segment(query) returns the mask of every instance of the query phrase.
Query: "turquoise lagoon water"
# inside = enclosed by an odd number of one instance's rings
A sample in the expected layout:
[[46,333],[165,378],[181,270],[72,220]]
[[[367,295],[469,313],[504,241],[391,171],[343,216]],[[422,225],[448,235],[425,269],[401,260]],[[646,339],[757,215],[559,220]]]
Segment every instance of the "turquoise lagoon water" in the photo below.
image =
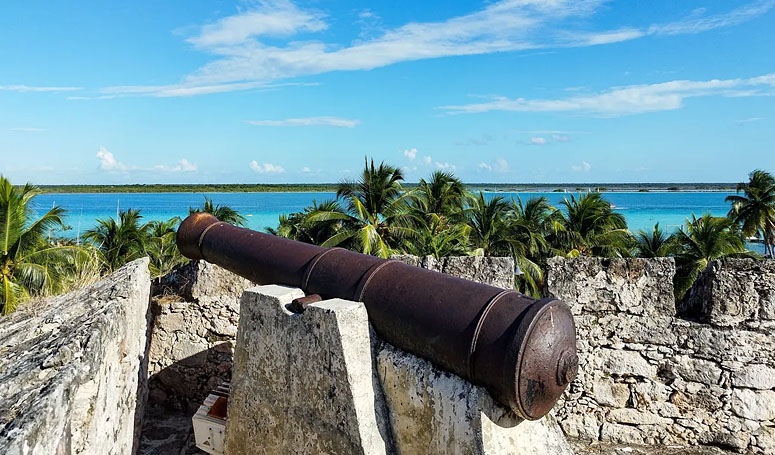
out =
[[[43,211],[55,204],[67,209],[66,222],[71,228],[63,235],[74,237],[95,225],[96,220],[116,216],[117,209],[140,209],[145,221],[169,219],[174,216],[186,217],[190,206],[201,206],[205,196],[210,197],[214,202],[231,206],[247,217],[249,227],[260,230],[277,225],[279,215],[301,210],[316,200],[321,201],[335,197],[335,193],[142,193],[112,194],[45,194],[36,198],[36,210]],[[698,216],[708,213],[718,216],[726,215],[730,206],[724,199],[729,193],[712,192],[638,193],[618,193],[604,193],[604,198],[614,204],[625,217],[632,231],[651,229],[655,223],[670,231],[677,229],[693,213]],[[557,207],[568,194],[562,193],[522,193],[486,193],[487,197],[502,196],[506,198],[520,197],[523,201],[531,197],[544,196]]]

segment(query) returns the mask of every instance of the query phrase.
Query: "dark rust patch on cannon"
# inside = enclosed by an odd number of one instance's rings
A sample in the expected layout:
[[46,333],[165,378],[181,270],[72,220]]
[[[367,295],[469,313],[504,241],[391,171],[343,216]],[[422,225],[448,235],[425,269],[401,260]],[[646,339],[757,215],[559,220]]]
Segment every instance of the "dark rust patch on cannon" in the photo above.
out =
[[190,216],[181,224],[177,234],[178,249],[188,258],[213,262],[258,284],[283,284],[301,288],[309,296],[298,300],[291,305],[299,313],[315,298],[341,298],[365,303],[371,324],[379,337],[397,347],[426,359],[478,385],[485,386],[495,399],[525,419],[536,420],[549,412],[578,371],[575,332],[572,314],[566,304],[556,299],[536,300],[512,290],[505,290],[408,265],[398,261],[386,260],[338,248],[324,248],[229,225],[208,214],[198,213]]

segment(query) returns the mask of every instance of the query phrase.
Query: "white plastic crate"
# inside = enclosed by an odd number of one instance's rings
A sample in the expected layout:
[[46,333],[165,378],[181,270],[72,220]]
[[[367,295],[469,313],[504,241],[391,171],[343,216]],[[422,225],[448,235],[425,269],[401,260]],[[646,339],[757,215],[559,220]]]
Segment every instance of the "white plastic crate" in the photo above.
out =
[[228,395],[229,384],[225,384],[220,386],[208,396],[192,418],[196,446],[207,453],[214,455],[222,455],[225,438],[226,416],[226,402]]

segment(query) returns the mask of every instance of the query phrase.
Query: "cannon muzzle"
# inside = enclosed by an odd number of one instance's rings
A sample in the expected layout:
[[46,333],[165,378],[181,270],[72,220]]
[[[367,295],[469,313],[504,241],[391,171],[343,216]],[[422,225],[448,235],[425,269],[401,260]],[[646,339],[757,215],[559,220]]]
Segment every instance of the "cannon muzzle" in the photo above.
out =
[[341,298],[365,303],[371,325],[379,337],[399,348],[419,356],[488,390],[495,399],[526,420],[536,420],[548,413],[577,374],[578,364],[573,316],[564,302],[551,298],[536,300],[512,290],[506,290],[415,267],[395,260],[386,260],[338,248],[325,248],[229,225],[206,213],[197,213],[186,218],[177,231],[178,248],[187,258],[211,262],[259,284],[282,284],[301,288],[307,294],[317,294],[325,298]]

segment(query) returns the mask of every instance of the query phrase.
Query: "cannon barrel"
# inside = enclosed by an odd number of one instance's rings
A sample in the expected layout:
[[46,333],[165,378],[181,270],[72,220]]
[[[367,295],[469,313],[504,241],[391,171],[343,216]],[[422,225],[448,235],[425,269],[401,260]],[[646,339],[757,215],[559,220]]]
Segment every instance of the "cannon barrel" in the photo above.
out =
[[364,303],[372,326],[379,337],[397,347],[426,359],[488,390],[495,399],[525,419],[536,420],[548,413],[577,374],[578,364],[573,316],[565,302],[550,298],[537,300],[511,290],[506,290],[415,267],[395,260],[386,260],[338,248],[325,248],[233,226],[205,213],[195,213],[184,220],[177,231],[177,243],[182,254],[191,259],[212,262],[258,284],[281,284],[298,287],[308,294],[318,294],[326,298],[341,298]]

